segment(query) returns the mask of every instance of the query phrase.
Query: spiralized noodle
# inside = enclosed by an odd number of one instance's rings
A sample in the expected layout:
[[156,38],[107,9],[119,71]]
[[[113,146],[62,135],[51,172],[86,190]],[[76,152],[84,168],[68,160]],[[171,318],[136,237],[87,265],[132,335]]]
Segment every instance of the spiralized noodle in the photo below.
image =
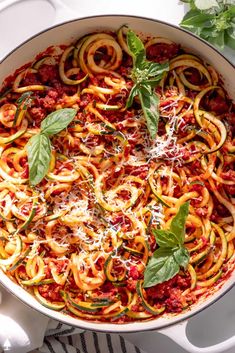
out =
[[[158,62],[169,60],[169,69],[155,90],[160,99],[160,121],[156,139],[150,139],[139,101],[135,99],[132,107],[127,109],[126,104],[133,83],[130,77],[133,62],[126,42],[126,26],[113,33],[92,33],[67,46],[62,46],[58,55],[42,53],[31,64],[4,81],[0,101],[0,267],[10,278],[35,296],[42,305],[87,320],[121,323],[153,319],[166,313],[178,313],[188,309],[202,297],[213,292],[222,285],[234,269],[235,211],[235,171],[234,108],[225,91],[216,70],[197,56],[183,51],[178,45],[168,39],[156,37],[145,40],[147,59]],[[144,269],[157,246],[151,229],[155,228],[168,229],[174,216],[186,201],[191,201],[186,224],[185,246],[190,254],[190,261],[186,270],[182,270],[172,279],[147,289],[143,288]],[[39,132],[41,122],[50,112],[70,106],[78,111],[70,126],[51,138],[53,149],[49,171],[41,183],[34,188],[30,186],[26,146],[28,140]],[[19,98],[26,92],[31,92],[27,104],[19,106]]]

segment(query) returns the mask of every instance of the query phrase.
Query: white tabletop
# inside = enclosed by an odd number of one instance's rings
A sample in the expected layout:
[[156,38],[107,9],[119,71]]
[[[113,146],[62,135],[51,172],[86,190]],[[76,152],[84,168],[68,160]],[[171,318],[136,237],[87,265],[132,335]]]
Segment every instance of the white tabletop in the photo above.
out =
[[[4,56],[17,45],[32,35],[53,24],[55,17],[55,11],[51,4],[46,0],[33,0],[21,1],[9,7],[0,13],[0,59]],[[111,14],[120,14],[139,15],[163,20],[177,25],[182,18],[186,10],[185,5],[176,0],[117,0],[63,0],[65,4],[72,9],[71,17],[81,17],[90,15]],[[218,302],[198,315],[194,318],[190,320],[188,327],[188,336],[193,344],[200,346],[205,346],[217,343],[235,334],[235,305],[234,307],[235,287]],[[185,351],[168,338],[156,332],[148,332],[144,333],[129,334],[124,336],[148,353],[185,353]],[[226,54],[231,60],[235,62],[235,53],[227,49]],[[223,352],[230,353],[235,353],[235,348]],[[10,0],[0,0],[0,10],[3,3]],[[23,305],[17,302],[14,298],[14,305]],[[0,312],[4,312],[4,308],[0,307]]]

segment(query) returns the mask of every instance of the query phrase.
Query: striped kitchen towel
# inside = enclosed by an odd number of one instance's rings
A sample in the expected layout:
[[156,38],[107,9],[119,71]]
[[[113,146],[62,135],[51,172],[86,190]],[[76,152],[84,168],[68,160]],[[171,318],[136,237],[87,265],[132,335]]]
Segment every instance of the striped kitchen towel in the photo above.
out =
[[44,341],[43,346],[29,353],[146,353],[133,344],[126,340],[119,334],[99,333],[88,331],[81,332],[81,330],[71,327],[61,323],[56,323],[56,327],[52,327],[55,322],[52,323],[46,332]]

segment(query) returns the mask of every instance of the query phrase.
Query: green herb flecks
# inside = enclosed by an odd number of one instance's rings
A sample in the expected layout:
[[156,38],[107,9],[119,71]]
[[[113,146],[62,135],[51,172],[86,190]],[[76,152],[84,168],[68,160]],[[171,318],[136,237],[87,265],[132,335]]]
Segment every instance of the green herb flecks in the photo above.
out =
[[215,0],[181,0],[184,2],[188,3],[191,9],[186,14],[180,24],[181,27],[186,29],[192,32],[211,43],[220,49],[223,49],[225,45],[234,49],[235,49],[235,5],[233,0],[229,1]]
[[189,255],[188,250],[184,247],[185,231],[185,227],[186,221],[189,211],[189,202],[187,202],[181,205],[177,214],[172,220],[169,230],[153,229],[152,231],[155,237],[157,243],[159,247],[153,254],[149,261],[144,273],[144,287],[147,288],[166,281],[170,279],[176,275],[179,271],[182,266],[185,270],[187,268],[189,261]]
[[31,185],[34,186],[40,183],[47,173],[48,172],[51,159],[51,144],[49,136],[52,136],[58,133],[67,127],[74,118],[76,114],[76,110],[71,108],[64,108],[56,111],[50,114],[43,120],[41,124],[41,128],[40,132],[36,135],[32,136],[29,140],[26,146],[27,153],[28,157],[29,171],[29,180]]
[[159,98],[156,94],[154,90],[159,83],[165,72],[169,70],[169,64],[167,63],[160,64],[146,60],[146,51],[143,43],[133,31],[129,30],[127,33],[127,44],[130,52],[131,52],[133,60],[133,67],[131,75],[134,84],[128,98],[127,103],[127,108],[132,106],[134,97],[137,96],[139,97],[142,109],[147,123],[147,127],[151,137],[153,140],[156,136],[158,130],[159,114]]

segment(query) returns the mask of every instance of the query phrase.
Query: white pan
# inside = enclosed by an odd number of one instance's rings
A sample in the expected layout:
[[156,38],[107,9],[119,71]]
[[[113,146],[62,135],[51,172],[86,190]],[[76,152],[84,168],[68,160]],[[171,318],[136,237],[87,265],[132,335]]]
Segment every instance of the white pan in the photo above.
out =
[[[228,92],[230,97],[235,101],[235,87],[234,83],[235,69],[231,63],[210,45],[191,34],[172,25],[155,20],[130,16],[116,15],[108,15],[106,16],[100,16],[90,17],[68,21],[44,31],[28,40],[18,47],[3,59],[0,65],[0,82],[17,68],[30,61],[34,58],[36,54],[52,45],[64,44],[69,43],[85,34],[98,29],[111,29],[115,30],[124,24],[128,24],[133,30],[169,38],[194,52],[211,64],[221,73],[224,81],[225,88]],[[62,313],[53,311],[44,307],[33,297],[22,288],[11,281],[4,273],[0,271],[0,283],[9,291],[26,304],[40,312],[54,319],[72,326],[90,330],[110,332],[124,333],[149,330],[156,330],[170,337],[185,349],[190,352],[211,353],[221,352],[231,347],[235,346],[235,336],[230,338],[225,341],[213,346],[202,348],[196,347],[188,341],[186,333],[187,322],[189,318],[207,307],[223,296],[233,285],[235,281],[235,271],[222,287],[210,297],[198,303],[188,311],[181,314],[166,316],[147,322],[137,322],[119,325],[111,323],[97,323],[89,322],[68,316]],[[57,10],[57,16],[56,21],[61,20],[65,15],[71,19],[71,12],[67,13],[64,5],[57,0],[49,0]],[[14,0],[8,0],[7,4],[14,2]]]

